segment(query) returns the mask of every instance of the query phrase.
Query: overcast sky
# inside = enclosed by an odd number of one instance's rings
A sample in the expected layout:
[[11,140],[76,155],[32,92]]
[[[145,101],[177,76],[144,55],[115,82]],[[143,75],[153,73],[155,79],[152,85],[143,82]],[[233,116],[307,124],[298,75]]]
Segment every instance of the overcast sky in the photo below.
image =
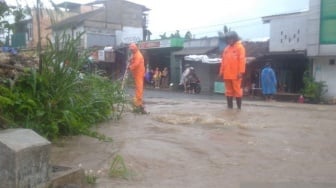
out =
[[149,12],[149,29],[153,34],[154,37],[165,32],[169,35],[179,29],[183,36],[188,29],[198,38],[205,36],[217,36],[218,31],[221,31],[224,25],[226,25],[232,29],[237,31],[240,36],[244,39],[264,38],[269,36],[269,26],[261,23],[261,17],[277,14],[299,11],[308,10],[309,6],[309,0],[205,0],[207,1],[199,0],[195,1],[187,0],[129,0],[129,1],[142,4],[151,9]]
[[[268,24],[262,24],[261,17],[266,16],[297,11],[308,10],[309,6],[309,0],[193,0],[128,0],[128,1],[144,5],[151,10],[148,13],[148,27],[152,34],[152,39],[159,38],[159,35],[166,32],[167,36],[179,29],[182,36],[188,31],[190,31],[197,38],[208,36],[217,36],[218,31],[222,31],[224,25],[226,25],[233,30],[237,31],[241,38],[245,39],[252,39],[268,37],[269,35],[269,28]],[[92,0],[52,0],[56,3],[60,3],[65,1],[81,3],[86,3],[94,1]],[[23,1],[31,1],[36,2],[36,0],[20,0]],[[8,3],[16,0],[6,0]],[[50,0],[40,0],[48,2]]]

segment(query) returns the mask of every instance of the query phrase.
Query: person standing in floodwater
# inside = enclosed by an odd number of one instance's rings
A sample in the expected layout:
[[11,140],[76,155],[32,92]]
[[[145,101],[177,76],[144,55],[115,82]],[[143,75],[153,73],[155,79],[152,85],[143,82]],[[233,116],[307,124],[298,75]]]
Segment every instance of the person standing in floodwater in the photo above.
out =
[[144,108],[143,102],[143,98],[144,82],[145,70],[144,59],[142,54],[134,42],[129,45],[129,50],[131,51],[132,55],[128,68],[132,73],[134,79],[135,85],[135,95],[133,103],[134,103],[134,112],[142,113],[143,114],[147,114],[147,113]]
[[265,97],[266,102],[267,101],[271,101],[273,98],[273,96],[276,92],[277,85],[277,81],[275,73],[271,66],[270,62],[267,62],[264,68],[262,69],[261,76],[262,92]]
[[220,68],[219,72],[219,76],[224,80],[225,86],[225,90],[226,88],[225,94],[227,98],[227,107],[232,110],[233,106],[233,98],[236,97],[237,108],[241,110],[243,91],[241,87],[243,76],[245,72],[246,59],[245,56],[245,48],[239,38],[238,34],[234,31],[230,31],[225,35],[226,43],[228,44],[225,48],[222,54],[222,59]]

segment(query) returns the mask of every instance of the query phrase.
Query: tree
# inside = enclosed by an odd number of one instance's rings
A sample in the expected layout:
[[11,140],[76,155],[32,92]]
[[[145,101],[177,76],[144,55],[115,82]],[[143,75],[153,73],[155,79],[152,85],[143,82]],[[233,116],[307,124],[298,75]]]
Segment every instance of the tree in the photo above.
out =
[[[8,6],[5,2],[1,1],[0,4],[0,27],[4,29],[4,33],[5,31],[7,34],[7,38],[10,34],[11,33],[24,32],[26,28],[25,28],[23,24],[19,23],[26,17],[27,12],[27,8],[23,8],[17,1],[18,6]],[[7,19],[11,16],[15,17],[14,18],[14,23],[10,23]],[[8,42],[7,40],[6,43]]]
[[41,74],[42,70],[42,58],[41,49],[42,51],[41,46],[41,34],[40,17],[41,9],[42,3],[41,5],[41,0],[36,0],[36,16],[37,24],[38,34],[37,51],[39,59],[39,71]]
[[7,2],[2,2],[1,0],[0,5],[0,20],[3,21],[1,20],[5,18],[4,17],[8,15],[10,11],[10,9],[6,3]]
[[19,23],[24,19],[25,19],[27,12],[27,8],[24,8],[20,6],[15,7],[12,11],[12,15],[14,16],[14,21],[15,21],[13,25],[12,26],[13,33],[20,32],[26,31],[24,30],[26,29],[23,24]]
[[192,35],[190,31],[187,31],[184,38],[187,40],[191,40],[192,39]]
[[180,30],[176,30],[175,34],[173,34],[173,37],[177,38],[181,38],[179,31]]
[[218,31],[218,34],[219,38],[224,39],[227,32],[228,32],[232,29],[229,28],[225,25],[224,24],[223,31]]
[[161,39],[167,39],[169,37],[166,36],[166,32],[161,35],[160,36]]
[[10,9],[6,3],[7,2],[1,1],[0,4],[0,26],[1,28],[9,30],[10,27],[8,21],[3,19],[10,14]]

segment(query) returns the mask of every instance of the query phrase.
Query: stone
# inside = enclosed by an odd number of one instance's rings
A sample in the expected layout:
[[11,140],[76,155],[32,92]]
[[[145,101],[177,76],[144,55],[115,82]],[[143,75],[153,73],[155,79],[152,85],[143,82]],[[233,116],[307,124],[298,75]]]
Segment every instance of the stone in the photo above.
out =
[[30,188],[41,187],[41,185],[48,181],[49,177],[50,168],[49,163],[51,144],[50,142],[33,131],[29,129],[7,129],[0,132],[0,183],[1,187],[12,188]]

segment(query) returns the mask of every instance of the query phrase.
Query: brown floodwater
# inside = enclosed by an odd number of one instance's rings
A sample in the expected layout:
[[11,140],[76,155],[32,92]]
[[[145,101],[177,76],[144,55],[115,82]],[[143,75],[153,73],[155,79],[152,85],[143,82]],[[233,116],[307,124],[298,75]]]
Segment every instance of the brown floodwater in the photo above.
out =
[[[150,98],[146,101],[150,115],[137,115],[127,112],[119,122],[105,122],[97,128],[98,131],[113,138],[113,142],[104,142],[84,136],[73,137],[61,141],[52,147],[52,163],[66,166],[75,167],[81,164],[82,168],[99,172],[96,187],[102,188],[119,187],[117,188],[182,187],[202,188],[209,187],[213,188],[220,187],[230,188],[249,187],[276,184],[290,187],[291,183],[326,183],[336,186],[336,105],[317,105],[277,102],[251,101],[243,102],[242,110],[227,110],[225,100],[203,100]],[[116,154],[122,156],[129,173],[126,179],[109,177],[108,172]]]

